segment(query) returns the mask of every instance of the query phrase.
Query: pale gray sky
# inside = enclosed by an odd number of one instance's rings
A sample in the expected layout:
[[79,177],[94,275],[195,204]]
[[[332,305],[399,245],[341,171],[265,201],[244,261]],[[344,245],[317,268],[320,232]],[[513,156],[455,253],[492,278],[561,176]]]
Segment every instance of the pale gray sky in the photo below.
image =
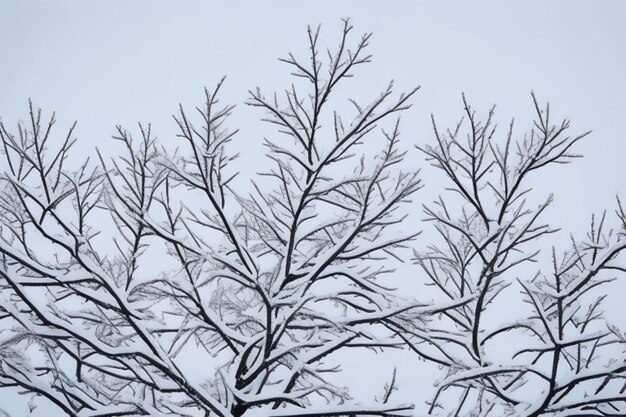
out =
[[[0,118],[11,125],[26,115],[28,98],[47,111],[56,110],[60,127],[79,120],[77,133],[86,152],[95,146],[105,147],[116,123],[133,127],[137,121],[151,121],[158,136],[165,140],[174,132],[171,116],[179,102],[193,106],[201,101],[203,86],[212,86],[224,75],[228,76],[223,99],[241,105],[250,89],[260,85],[267,92],[286,87],[288,70],[275,59],[291,51],[301,51],[306,41],[306,25],[321,23],[324,34],[334,41],[339,32],[341,17],[351,17],[356,32],[374,32],[370,50],[375,59],[354,81],[355,94],[375,94],[393,77],[400,89],[418,84],[423,87],[404,119],[403,140],[410,143],[431,142],[429,116],[432,111],[442,123],[452,123],[461,114],[460,95],[463,90],[476,108],[485,112],[490,104],[497,103],[500,123],[505,125],[511,116],[528,123],[532,110],[529,91],[534,90],[540,99],[550,101],[556,114],[571,118],[574,132],[592,129],[592,136],[577,148],[586,157],[570,166],[546,171],[549,175],[535,179],[541,192],[555,192],[556,200],[548,215],[562,227],[581,235],[591,212],[613,207],[616,192],[626,198],[624,162],[626,154],[626,1],[429,2],[413,1],[166,1],[1,1],[0,6]],[[251,145],[260,142],[258,111],[240,105],[232,122],[241,129],[240,140]],[[247,167],[253,166],[258,153],[241,156]],[[442,184],[426,180],[426,189],[435,192]]]
[[[502,123],[512,116],[525,120],[531,112],[529,91],[534,90],[542,100],[550,100],[556,113],[572,118],[574,130],[594,129],[592,137],[578,148],[587,156],[563,172],[566,181],[558,181],[560,201],[572,217],[611,204],[614,193],[626,186],[619,173],[625,148],[623,122],[626,111],[626,24],[626,2],[559,1],[483,2],[355,1],[246,1],[224,2],[118,1],[96,2],[72,1],[3,1],[0,6],[0,114],[7,123],[24,116],[28,97],[46,110],[57,110],[61,127],[77,119],[83,144],[101,144],[109,137],[116,123],[133,126],[136,121],[151,121],[161,137],[172,131],[171,115],[179,102],[195,104],[201,99],[202,87],[214,85],[224,74],[228,76],[224,98],[239,104],[247,97],[246,91],[259,85],[269,91],[285,87],[287,69],[275,59],[304,46],[306,25],[321,23],[329,38],[338,33],[341,17],[351,16],[357,32],[374,31],[371,49],[375,60],[354,85],[380,89],[392,77],[401,88],[419,84],[423,86],[406,121],[405,140],[423,142],[431,139],[428,116],[433,111],[441,121],[451,121],[460,115],[460,92],[464,90],[476,108],[486,110],[491,103],[497,103]],[[241,105],[235,117],[246,141],[255,141],[258,112]]]

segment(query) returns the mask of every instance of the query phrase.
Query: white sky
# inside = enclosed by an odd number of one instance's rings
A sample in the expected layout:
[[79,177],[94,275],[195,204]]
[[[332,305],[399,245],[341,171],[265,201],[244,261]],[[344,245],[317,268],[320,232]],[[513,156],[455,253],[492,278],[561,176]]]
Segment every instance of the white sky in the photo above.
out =
[[[287,68],[275,59],[289,51],[300,52],[306,45],[306,25],[321,23],[324,34],[334,41],[339,33],[341,17],[351,17],[357,33],[374,31],[370,50],[375,60],[351,82],[356,94],[374,96],[393,77],[400,90],[418,84],[423,87],[404,119],[403,140],[411,144],[433,141],[428,117],[432,111],[440,121],[451,123],[461,115],[460,94],[464,90],[473,106],[483,111],[496,102],[501,126],[511,117],[528,122],[532,109],[529,91],[551,102],[555,114],[571,118],[574,133],[592,129],[592,135],[577,148],[586,157],[567,167],[557,167],[536,180],[539,192],[555,192],[556,201],[548,214],[561,227],[581,235],[591,212],[613,207],[616,192],[626,198],[625,161],[626,148],[626,2],[559,1],[477,2],[363,1],[235,1],[231,2],[171,1],[1,1],[0,6],[0,118],[11,125],[26,115],[28,98],[47,111],[56,110],[60,127],[79,120],[77,132],[85,152],[96,146],[105,147],[116,123],[132,127],[138,121],[151,121],[158,136],[167,140],[174,130],[171,116],[179,102],[189,105],[201,103],[203,86],[213,86],[224,74],[228,77],[223,100],[242,105],[249,89],[261,86],[267,93],[288,86]],[[252,147],[261,141],[257,110],[240,105],[233,120],[241,130],[240,140]],[[427,199],[431,199],[442,184],[425,179]],[[241,156],[247,167],[254,167],[258,153]],[[412,153],[420,164],[423,158],[417,153]]]

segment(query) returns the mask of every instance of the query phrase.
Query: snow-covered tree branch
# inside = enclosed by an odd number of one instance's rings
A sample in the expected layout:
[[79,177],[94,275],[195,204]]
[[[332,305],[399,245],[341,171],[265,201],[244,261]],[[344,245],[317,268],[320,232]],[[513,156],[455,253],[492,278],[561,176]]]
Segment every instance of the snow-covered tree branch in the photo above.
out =
[[[599,219],[593,218],[587,240],[573,240],[572,247],[559,256],[553,247],[550,257],[553,270],[524,276],[530,269],[528,264],[543,261],[550,249],[537,246],[545,236],[559,231],[541,221],[544,212],[553,199],[533,195],[528,179],[538,170],[552,164],[565,164],[580,156],[572,152],[574,145],[590,133],[570,135],[568,120],[552,122],[549,105],[542,107],[533,93],[535,117],[532,127],[518,140],[513,120],[504,135],[496,133],[494,107],[481,119],[463,97],[464,118],[453,128],[442,131],[432,117],[436,144],[420,147],[434,165],[445,173],[452,186],[430,205],[423,206],[428,220],[433,224],[441,239],[426,251],[415,253],[415,260],[433,287],[449,300],[459,300],[470,297],[472,301],[447,310],[435,321],[404,329],[416,353],[443,366],[447,372],[430,404],[430,413],[448,412],[443,402],[456,402],[458,413],[462,410],[479,415],[562,415],[609,415],[624,408],[624,370],[622,359],[602,362],[602,358],[624,356],[623,336],[618,329],[605,322],[600,305],[605,296],[596,289],[613,279],[609,272],[624,272],[615,260],[626,247],[623,210],[619,203],[614,230],[609,228],[606,212]],[[527,314],[509,322],[485,324],[484,317],[499,300],[510,300],[516,290],[528,305]],[[507,345],[506,339],[519,336],[523,341],[511,357],[504,361],[491,353]]]

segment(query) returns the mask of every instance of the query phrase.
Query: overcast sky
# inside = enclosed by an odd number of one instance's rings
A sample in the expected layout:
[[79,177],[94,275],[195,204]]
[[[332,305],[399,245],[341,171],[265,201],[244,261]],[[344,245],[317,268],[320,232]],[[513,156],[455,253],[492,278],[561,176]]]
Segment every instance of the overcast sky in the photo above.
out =
[[[275,59],[306,47],[306,26],[320,24],[327,38],[335,40],[341,27],[340,17],[351,17],[356,32],[374,32],[370,51],[374,56],[373,62],[352,84],[356,94],[370,91],[372,97],[393,78],[401,90],[420,84],[422,88],[405,117],[404,141],[417,144],[433,140],[428,119],[432,111],[440,121],[451,123],[461,115],[460,93],[464,91],[475,108],[485,111],[496,102],[499,122],[505,125],[512,116],[527,122],[532,115],[531,89],[543,100],[549,100],[556,115],[571,118],[574,132],[594,131],[577,149],[586,156],[568,167],[545,171],[551,174],[536,180],[540,190],[556,193],[556,200],[549,214],[565,229],[581,234],[591,212],[613,207],[617,192],[626,199],[624,160],[626,155],[626,1],[423,2],[419,1],[232,1],[212,2],[190,1],[2,1],[0,5],[0,118],[10,125],[26,115],[28,97],[46,111],[56,110],[61,128],[78,119],[78,133],[85,153],[97,145],[104,148],[116,124],[131,126],[138,121],[151,121],[162,140],[173,133],[172,115],[179,102],[190,105],[201,103],[203,86],[212,86],[227,74],[224,99],[242,105],[249,89],[261,86],[268,92],[288,86],[287,69]],[[244,143],[259,144],[258,111],[239,105],[234,119]],[[241,156],[248,167],[253,166],[258,153]],[[427,190],[437,191],[426,179]]]
[[[179,102],[196,105],[201,99],[202,87],[214,85],[224,74],[228,76],[224,99],[240,104],[247,96],[247,90],[260,85],[269,91],[287,86],[287,69],[275,59],[305,46],[306,24],[321,25],[329,37],[338,35],[341,17],[351,17],[357,32],[375,32],[370,46],[375,60],[364,73],[365,79],[355,79],[354,88],[379,90],[393,77],[401,89],[418,84],[423,87],[406,119],[405,139],[421,144],[432,139],[427,118],[432,111],[439,119],[452,121],[461,114],[460,94],[463,90],[477,109],[483,110],[497,102],[500,121],[504,123],[512,116],[525,121],[532,111],[529,92],[533,89],[542,100],[550,100],[555,114],[570,117],[575,131],[593,129],[593,135],[578,148],[586,157],[560,173],[567,176],[558,180],[558,206],[566,208],[572,218],[612,204],[614,193],[626,190],[621,174],[623,156],[626,149],[623,125],[626,112],[626,2],[565,1],[508,2],[328,1],[303,2],[287,1],[184,2],[158,1],[2,1],[0,8],[0,114],[5,122],[13,122],[25,115],[28,97],[46,110],[57,110],[60,127],[78,119],[82,144],[104,144],[118,122],[131,127],[138,121],[152,121],[160,137],[168,134],[174,126],[170,117]],[[240,106],[235,117],[245,142],[256,142],[257,111]]]

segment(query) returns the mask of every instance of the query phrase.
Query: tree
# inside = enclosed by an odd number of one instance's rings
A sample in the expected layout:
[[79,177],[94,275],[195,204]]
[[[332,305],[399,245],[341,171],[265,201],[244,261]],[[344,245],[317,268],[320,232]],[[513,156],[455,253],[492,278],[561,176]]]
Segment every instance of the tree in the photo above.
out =
[[[515,140],[513,123],[501,142],[495,132],[493,108],[482,122],[463,98],[465,119],[444,134],[433,121],[436,142],[420,149],[452,182],[451,188],[424,211],[441,237],[424,252],[414,249],[419,232],[406,226],[416,213],[409,202],[422,185],[418,171],[400,142],[400,119],[419,87],[396,95],[392,83],[365,104],[344,96],[341,90],[358,68],[371,61],[367,51],[370,34],[351,42],[352,25],[345,20],[337,47],[321,54],[319,29],[309,28],[305,59],[292,54],[281,60],[292,71],[293,83],[280,95],[251,90],[247,104],[263,112],[263,120],[278,130],[265,141],[267,169],[254,176],[248,194],[237,180],[237,154],[232,151],[237,132],[228,126],[234,106],[219,102],[224,79],[212,90],[205,90],[205,102],[190,113],[181,106],[174,118],[178,132],[176,140],[157,140],[149,124],[139,124],[136,133],[117,125],[113,139],[120,149],[119,155],[97,151],[97,158],[72,165],[76,158],[74,127],[58,138],[53,114],[48,120],[31,102],[27,121],[13,130],[0,122],[3,159],[0,177],[0,387],[17,387],[22,394],[46,398],[68,416],[411,416],[413,405],[400,402],[395,370],[389,382],[379,381],[383,394],[367,404],[354,400],[342,382],[338,354],[346,351],[411,349],[421,358],[439,365],[445,373],[429,406],[428,414],[463,415],[611,415],[623,411],[626,373],[623,351],[626,334],[602,320],[600,289],[612,278],[605,274],[625,271],[615,260],[626,247],[626,214],[618,203],[619,227],[608,231],[606,215],[593,219],[587,240],[574,241],[568,251],[551,250],[552,273],[526,275],[530,263],[546,257],[535,247],[542,237],[557,231],[541,221],[551,197],[536,207],[527,181],[537,170],[574,159],[573,146],[587,135],[568,136],[569,121],[552,124],[549,107],[542,109],[535,98],[536,122],[524,139]],[[409,257],[412,248],[419,275],[441,293],[437,302],[419,300],[423,294],[401,295],[385,282],[398,274],[393,266]],[[484,318],[497,301],[521,298],[527,302],[527,314],[513,322],[491,323]],[[514,333],[523,343],[508,360],[491,357],[492,348]]]
[[[626,271],[615,260],[626,247],[626,216],[618,199],[618,228],[608,231],[606,212],[599,218],[593,217],[587,239],[580,241],[572,240],[571,248],[562,252],[552,247],[550,272],[526,276],[530,270],[525,264],[537,262],[544,252],[537,244],[544,236],[558,231],[540,220],[544,211],[552,201],[552,195],[536,206],[527,179],[551,164],[566,164],[580,155],[571,152],[575,144],[589,134],[569,135],[570,122],[566,119],[553,124],[549,104],[542,108],[533,93],[535,116],[532,128],[517,141],[513,120],[502,139],[496,133],[493,107],[482,120],[463,98],[464,118],[453,128],[442,132],[432,119],[437,144],[420,148],[436,167],[443,171],[451,183],[450,191],[423,209],[442,239],[427,251],[415,253],[415,260],[431,283],[447,300],[461,300],[471,294],[473,301],[448,310],[435,322],[415,327],[409,332],[415,351],[445,367],[447,372],[430,404],[429,412],[434,413],[447,401],[454,403],[455,415],[511,414],[532,416],[547,415],[623,415],[626,398],[624,344],[626,335],[603,319],[601,304],[606,295],[597,289],[614,279],[606,273]],[[526,315],[512,322],[486,325],[484,317],[492,304],[516,298],[516,288],[528,305]],[[515,336],[523,339],[521,346],[515,345],[511,360],[502,360],[489,354]],[[521,389],[528,382],[533,388]]]
[[[258,89],[250,92],[249,105],[262,109],[284,137],[265,141],[273,166],[253,183],[255,192],[245,197],[231,187],[237,169],[227,147],[237,133],[226,126],[234,106],[220,104],[218,97],[222,82],[205,94],[206,101],[195,116],[182,108],[174,118],[179,128],[180,151],[169,152],[153,138],[150,125],[139,125],[139,140],[119,125],[113,138],[123,144],[125,154],[112,159],[100,153],[98,165],[86,160],[76,172],[65,168],[74,143],[73,127],[59,144],[54,144],[54,114],[45,125],[42,113],[31,105],[28,125],[20,124],[16,134],[1,125],[5,161],[0,202],[2,229],[0,246],[4,329],[0,382],[49,399],[71,416],[170,415],[240,416],[262,406],[266,415],[402,415],[413,407],[389,404],[389,392],[380,404],[351,404],[348,390],[333,383],[326,375],[340,371],[327,360],[336,350],[400,348],[403,343],[385,326],[399,313],[432,314],[431,306],[399,298],[377,281],[394,270],[384,263],[418,234],[398,231],[402,208],[421,186],[417,173],[395,169],[406,155],[399,147],[399,119],[389,124],[389,120],[410,107],[409,100],[418,89],[394,96],[392,83],[367,104],[353,103],[352,116],[331,110],[329,100],[358,67],[371,61],[367,52],[369,33],[349,48],[351,25],[345,20],[338,47],[324,59],[318,49],[319,30],[308,29],[308,58],[302,62],[291,54],[283,60],[304,83],[287,88],[282,99],[265,97]],[[211,374],[199,379],[179,361],[181,353],[206,361]],[[155,274],[146,272],[160,245],[176,265]],[[380,143],[382,150],[373,160],[359,159],[359,145],[365,141]],[[306,406],[321,399],[328,404],[328,414],[307,410]],[[348,176],[336,177],[348,168]],[[377,129],[384,122],[389,130]]]

